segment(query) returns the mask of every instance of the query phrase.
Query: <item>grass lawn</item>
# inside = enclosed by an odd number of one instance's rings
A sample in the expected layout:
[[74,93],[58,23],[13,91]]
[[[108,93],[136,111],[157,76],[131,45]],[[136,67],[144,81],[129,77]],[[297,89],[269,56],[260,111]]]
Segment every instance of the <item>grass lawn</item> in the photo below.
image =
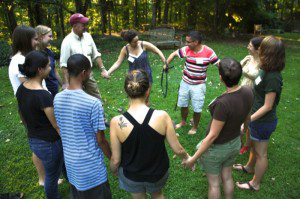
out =
[[[269,168],[265,175],[259,193],[235,189],[234,194],[235,198],[251,199],[256,198],[260,199],[289,198],[293,199],[300,198],[300,180],[299,176],[300,150],[300,135],[298,131],[300,127],[299,121],[300,111],[299,107],[300,99],[300,70],[298,69],[300,61],[300,42],[295,41],[287,41],[286,50],[286,68],[283,72],[284,86],[278,110],[279,123],[276,132],[272,135],[269,145]],[[0,193],[11,192],[24,192],[27,199],[37,199],[44,198],[43,188],[38,185],[37,173],[31,159],[31,152],[28,146],[26,132],[20,121],[17,111],[17,104],[8,77],[8,67],[2,67],[0,72]],[[165,198],[171,199],[202,198],[207,198],[208,183],[199,167],[193,172],[183,169],[180,164],[180,159],[172,159],[173,154],[167,145],[170,159],[170,174],[168,182],[164,190]],[[178,85],[181,79],[181,71],[185,60],[175,59],[172,64],[176,67],[169,71],[169,88],[167,98],[163,98],[160,86],[160,80],[162,64],[157,54],[148,53],[153,70],[153,85],[150,99],[151,107],[167,111],[175,122],[180,122],[180,110],[174,111],[174,106],[176,102]],[[110,80],[101,79],[99,70],[95,66],[94,75],[97,80],[104,102],[106,115],[110,118],[118,114],[118,107],[127,107],[127,99],[123,90],[124,77],[128,69],[128,63],[124,62],[122,66],[113,75]],[[177,131],[181,143],[190,154],[194,154],[196,144],[204,138],[207,125],[210,119],[207,106],[211,100],[218,96],[224,91],[224,87],[220,84],[217,68],[213,66],[209,66],[206,97],[199,130],[196,135],[190,137],[187,133],[191,126],[184,127]],[[211,41],[206,44],[211,47],[220,58],[231,57],[240,60],[247,55],[247,42]],[[116,60],[123,43],[118,41],[103,40],[100,46],[103,60],[107,70]],[[117,178],[112,176],[109,171],[108,175],[114,199],[130,198],[129,194],[119,189]],[[233,172],[234,181],[248,181],[253,176],[237,172]],[[69,198],[69,183],[64,183],[58,187],[63,198]],[[237,163],[246,163],[249,154],[237,157]],[[166,58],[173,50],[164,50]],[[109,140],[109,130],[106,130],[107,137]],[[109,44],[114,44],[112,49]]]

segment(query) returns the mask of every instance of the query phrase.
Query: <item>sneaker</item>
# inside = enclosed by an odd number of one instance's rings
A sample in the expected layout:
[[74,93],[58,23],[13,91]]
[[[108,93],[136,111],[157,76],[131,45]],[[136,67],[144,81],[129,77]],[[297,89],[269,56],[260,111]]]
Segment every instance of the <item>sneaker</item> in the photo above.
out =
[[248,146],[243,146],[240,150],[240,155],[241,155],[247,152],[248,150]]

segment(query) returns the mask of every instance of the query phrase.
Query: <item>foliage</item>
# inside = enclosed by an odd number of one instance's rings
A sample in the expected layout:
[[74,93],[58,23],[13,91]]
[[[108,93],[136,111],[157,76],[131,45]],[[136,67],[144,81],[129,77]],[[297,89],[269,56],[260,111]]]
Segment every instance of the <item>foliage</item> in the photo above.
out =
[[[286,47],[286,67],[283,72],[284,86],[280,103],[278,109],[279,123],[275,133],[271,137],[268,150],[269,166],[259,192],[252,192],[239,190],[235,187],[234,194],[235,198],[251,199],[256,198],[272,199],[291,198],[299,198],[300,192],[299,187],[300,179],[294,175],[299,173],[297,165],[300,161],[299,151],[300,137],[298,130],[300,126],[298,121],[300,96],[299,89],[299,72],[298,67],[300,60],[299,55],[300,43],[294,40],[300,35],[283,34],[283,38],[291,37],[292,41],[285,41]],[[0,193],[23,191],[27,199],[37,199],[44,198],[43,188],[37,185],[37,175],[31,160],[31,153],[27,141],[26,132],[20,121],[17,110],[17,104],[10,85],[6,68],[0,68],[0,77],[2,81],[0,85]],[[191,199],[202,198],[207,198],[208,183],[199,167],[194,173],[181,167],[179,158],[172,159],[173,153],[167,144],[168,153],[170,158],[170,174],[167,184],[164,189],[165,197],[171,199],[178,199],[187,198]],[[180,110],[174,111],[174,106],[176,102],[178,86],[181,78],[184,61],[177,58],[171,63],[176,67],[169,70],[169,89],[167,98],[163,98],[160,86],[160,78],[162,66],[160,58],[155,54],[149,52],[149,58],[153,71],[153,85],[150,98],[151,107],[167,111],[174,121],[179,122],[180,118]],[[125,60],[120,68],[112,74],[111,79],[107,80],[101,78],[98,68],[94,67],[94,76],[100,89],[104,102],[105,112],[109,118],[119,114],[117,111],[119,107],[127,107],[128,102],[123,90],[124,77],[128,69],[128,64]],[[223,93],[224,88],[220,83],[217,68],[211,65],[208,70],[208,76],[206,97],[199,130],[193,137],[186,134],[191,127],[189,125],[178,130],[180,142],[191,155],[195,152],[195,146],[205,135],[207,124],[209,123],[210,117],[207,107],[211,100]],[[232,57],[240,61],[247,53],[246,47],[249,41],[227,41],[206,40],[203,42],[213,49],[220,58]],[[114,38],[112,42],[107,38],[99,40],[104,65],[108,68],[116,61],[120,50],[123,44],[120,39]],[[108,171],[109,180],[114,199],[130,198],[129,194],[119,189],[117,179]],[[233,171],[234,181],[248,181],[253,176]],[[58,187],[64,198],[69,198],[69,183],[64,183]],[[237,157],[237,163],[246,163],[249,154]],[[167,56],[174,50],[165,50],[163,55]],[[105,134],[109,139],[109,129]],[[115,47],[110,49],[110,43]]]
[[5,41],[0,41],[0,67],[3,66],[8,66],[10,60],[11,52],[11,48],[7,42]]

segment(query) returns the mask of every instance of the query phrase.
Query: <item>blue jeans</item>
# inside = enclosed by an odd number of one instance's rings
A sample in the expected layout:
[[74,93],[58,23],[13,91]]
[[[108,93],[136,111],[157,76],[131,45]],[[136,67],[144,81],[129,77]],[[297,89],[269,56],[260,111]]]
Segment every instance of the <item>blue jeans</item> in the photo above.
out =
[[35,155],[42,161],[45,171],[45,186],[44,184],[45,194],[47,199],[61,199],[61,198],[58,192],[58,180],[61,173],[63,162],[63,152],[61,140],[59,140],[55,142],[48,142],[40,139],[34,138],[29,138],[29,142],[30,148]]

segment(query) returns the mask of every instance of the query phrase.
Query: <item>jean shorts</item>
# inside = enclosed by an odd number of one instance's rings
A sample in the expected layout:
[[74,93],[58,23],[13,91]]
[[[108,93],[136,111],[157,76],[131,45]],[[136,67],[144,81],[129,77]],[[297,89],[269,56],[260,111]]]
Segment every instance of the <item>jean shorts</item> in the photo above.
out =
[[255,122],[255,121],[250,123],[250,136],[251,140],[256,141],[268,141],[271,135],[276,129],[277,124],[278,120],[276,118],[276,120],[269,122]]
[[206,85],[205,83],[201,84],[193,85],[187,83],[182,80],[181,80],[178,98],[177,106],[182,107],[188,107],[189,103],[190,98],[191,99],[194,113],[195,112],[198,113],[202,112],[202,109],[204,102],[206,90]]
[[122,189],[128,192],[133,193],[144,193],[146,192],[151,193],[160,192],[165,185],[167,181],[169,175],[168,170],[165,174],[161,179],[156,182],[152,183],[148,182],[136,182],[129,179],[124,176],[123,169],[124,168],[120,167],[118,172],[119,184],[120,189]]
[[[231,167],[235,162],[237,156],[238,156],[241,145],[240,135],[238,137],[223,144],[213,144],[208,148],[206,152],[203,153],[198,162],[199,162],[202,169],[206,173],[217,175],[221,173],[223,168],[227,167]],[[202,143],[202,141],[197,145],[198,149]]]

